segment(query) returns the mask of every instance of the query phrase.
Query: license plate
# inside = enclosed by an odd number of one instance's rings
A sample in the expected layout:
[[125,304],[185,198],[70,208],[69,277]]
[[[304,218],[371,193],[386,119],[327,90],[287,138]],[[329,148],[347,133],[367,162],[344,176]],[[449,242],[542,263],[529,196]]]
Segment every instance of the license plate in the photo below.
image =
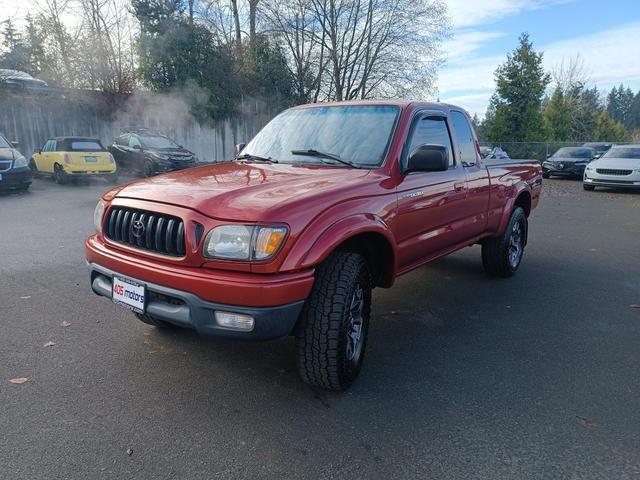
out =
[[86,162],[93,162],[93,163],[97,162],[97,158],[94,156],[87,156],[89,157],[84,157]]
[[118,304],[138,313],[144,313],[145,303],[145,287],[142,285],[129,279],[121,277],[113,277],[112,295],[112,299],[114,303]]

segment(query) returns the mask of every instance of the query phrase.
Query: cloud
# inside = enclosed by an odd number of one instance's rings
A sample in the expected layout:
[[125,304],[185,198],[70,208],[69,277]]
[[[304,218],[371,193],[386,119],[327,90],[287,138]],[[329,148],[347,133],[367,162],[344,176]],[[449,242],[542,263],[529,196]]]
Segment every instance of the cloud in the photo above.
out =
[[452,18],[453,24],[456,28],[467,27],[486,24],[498,21],[506,17],[515,15],[523,11],[542,9],[556,4],[567,3],[573,0],[485,0],[481,1],[463,0],[447,0],[449,14]]
[[[536,48],[544,52],[544,68],[549,71],[558,66],[561,62],[577,55],[584,61],[590,84],[606,90],[615,84],[623,83],[636,90],[640,88],[640,63],[638,59],[637,42],[633,40],[640,38],[640,22],[633,22],[610,29],[566,40],[555,42]],[[446,67],[439,73],[438,86],[442,101],[454,101],[451,99],[473,99],[474,105],[480,109],[471,112],[485,113],[486,105],[479,105],[483,94],[487,101],[495,87],[494,72],[498,65],[505,61],[506,51],[505,55],[476,58]]]
[[471,54],[493,40],[506,36],[506,33],[500,32],[487,32],[470,30],[466,31],[464,30],[458,32],[450,39],[444,42],[443,50],[447,52],[448,61],[457,63],[465,60],[471,56]]

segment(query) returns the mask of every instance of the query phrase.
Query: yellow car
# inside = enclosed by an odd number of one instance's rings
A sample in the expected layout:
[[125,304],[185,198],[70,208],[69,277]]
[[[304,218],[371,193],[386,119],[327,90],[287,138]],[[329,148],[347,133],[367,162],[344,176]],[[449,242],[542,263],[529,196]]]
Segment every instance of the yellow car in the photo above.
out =
[[117,168],[114,158],[101,143],[99,139],[83,137],[59,137],[47,140],[43,147],[31,157],[30,166],[34,174],[39,173],[52,174],[57,184],[65,184],[69,179],[100,176],[105,177],[113,183],[117,182]]

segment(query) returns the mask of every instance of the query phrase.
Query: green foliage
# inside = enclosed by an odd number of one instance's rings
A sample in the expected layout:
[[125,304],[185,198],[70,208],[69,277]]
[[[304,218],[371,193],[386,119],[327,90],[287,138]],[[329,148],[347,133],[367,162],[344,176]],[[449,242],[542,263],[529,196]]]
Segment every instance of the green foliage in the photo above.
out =
[[626,90],[622,84],[618,88],[614,87],[608,95],[607,98],[607,110],[611,119],[624,125],[624,127],[630,129],[634,128],[633,115],[632,111],[635,97],[633,92],[630,88],[626,87]]
[[243,81],[243,92],[256,95],[275,100],[281,107],[290,106],[293,102],[293,79],[287,65],[287,60],[281,47],[264,35],[257,34],[247,47],[240,75]]
[[616,121],[610,117],[609,112],[605,110],[596,116],[595,123],[595,127],[593,139],[595,141],[625,142],[630,141],[631,137],[629,133],[621,123]]
[[551,97],[545,104],[543,114],[547,138],[552,141],[569,141],[571,137],[572,108],[560,87],[556,87]]
[[200,119],[213,118],[223,118],[231,113],[241,92],[234,68],[234,60],[227,49],[216,46],[212,33],[201,24],[192,24],[184,18],[181,2],[174,0],[162,0],[151,2],[140,0],[133,3],[135,13],[140,22],[141,30],[138,46],[140,59],[140,75],[144,82],[155,90],[164,92],[182,90],[192,102],[193,113]]
[[13,23],[10,18],[3,22],[2,32],[3,40],[2,44],[5,51],[0,57],[0,68],[4,68],[25,71],[28,73],[33,73],[30,62],[29,50],[23,39],[21,34],[14,27]]
[[520,44],[512,53],[508,54],[506,62],[497,68],[495,75],[497,89],[490,102],[490,108],[493,112],[493,118],[488,126],[487,139],[492,142],[507,141],[536,141],[545,139],[545,132],[543,119],[541,111],[542,99],[550,78],[544,71],[542,63],[543,55],[534,51],[533,46],[527,33],[523,33],[519,39]]

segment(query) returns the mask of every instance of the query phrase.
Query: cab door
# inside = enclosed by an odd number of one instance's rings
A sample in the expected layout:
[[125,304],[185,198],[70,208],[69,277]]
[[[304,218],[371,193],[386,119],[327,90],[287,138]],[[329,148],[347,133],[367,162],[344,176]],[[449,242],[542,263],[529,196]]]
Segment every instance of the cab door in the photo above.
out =
[[464,226],[468,239],[484,233],[487,227],[490,192],[489,174],[487,168],[481,163],[476,145],[476,140],[467,115],[461,111],[451,110],[450,115],[452,122],[456,148],[456,155],[466,174],[468,191],[465,203],[465,209],[467,220]]
[[399,244],[399,253],[398,258],[400,269],[408,269],[444,252],[465,239],[461,226],[466,216],[465,207],[465,200],[467,196],[467,186],[464,168],[455,158],[449,123],[445,112],[435,112],[423,112],[415,116],[405,145],[400,163],[401,169],[405,168],[411,152],[419,145],[436,145],[445,147],[449,160],[449,170],[434,172],[414,172],[405,174],[398,186],[398,200],[397,237]]

